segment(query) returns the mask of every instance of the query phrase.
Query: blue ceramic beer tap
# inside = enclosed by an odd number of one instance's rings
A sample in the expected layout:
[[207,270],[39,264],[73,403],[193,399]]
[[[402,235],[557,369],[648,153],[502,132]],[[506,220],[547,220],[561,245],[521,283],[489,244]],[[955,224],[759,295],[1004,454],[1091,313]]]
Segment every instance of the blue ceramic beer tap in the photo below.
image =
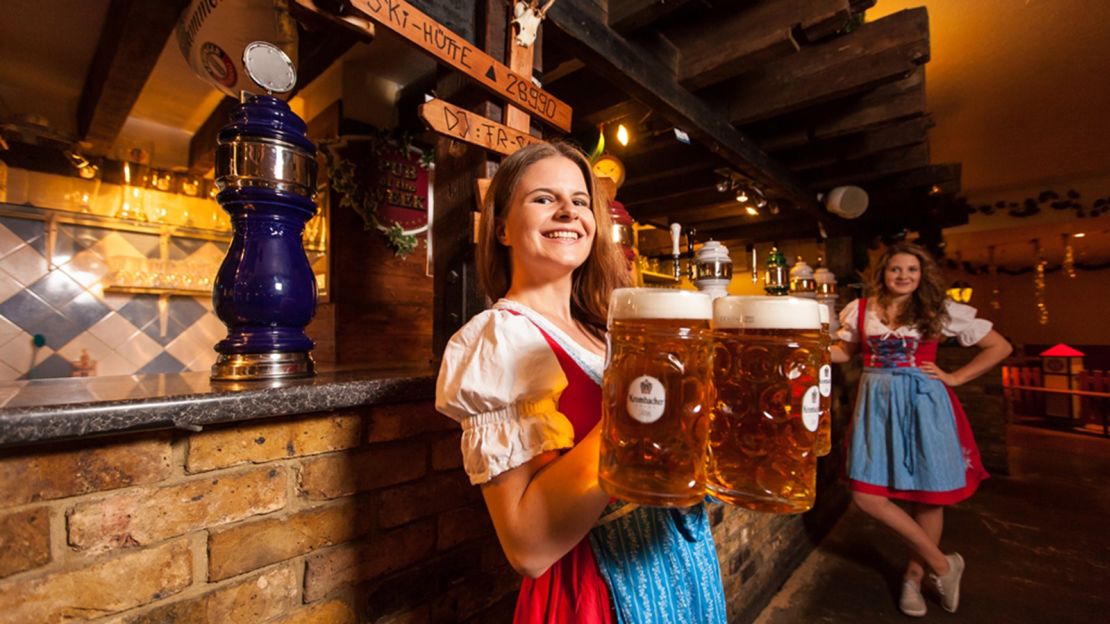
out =
[[[317,300],[316,281],[303,246],[302,236],[306,222],[317,212],[314,198],[316,175],[315,146],[305,137],[306,125],[282,100],[268,95],[245,95],[218,136],[215,165],[218,204],[231,216],[233,239],[216,278],[213,296],[215,312],[228,328],[228,336],[214,347],[219,356],[211,371],[213,380],[252,380],[310,376],[315,373],[311,352],[314,344],[304,331],[314,314]],[[292,64],[279,48],[257,41],[247,46],[243,61],[251,78],[269,93],[289,91],[295,82]]]

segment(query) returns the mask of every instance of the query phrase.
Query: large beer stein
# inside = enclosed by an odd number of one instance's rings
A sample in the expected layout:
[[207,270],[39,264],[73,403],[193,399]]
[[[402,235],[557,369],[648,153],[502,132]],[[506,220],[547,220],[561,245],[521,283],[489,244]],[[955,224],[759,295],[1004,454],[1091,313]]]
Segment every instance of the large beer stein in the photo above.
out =
[[674,289],[624,288],[613,291],[609,311],[608,354],[604,377],[599,478],[601,486],[609,495],[643,505],[678,507],[694,505],[703,499],[705,491],[704,472],[707,415],[713,402],[710,373],[712,301],[707,295]]
[[819,351],[820,365],[818,371],[818,384],[820,396],[820,417],[818,425],[816,447],[816,453],[819,458],[828,455],[831,450],[831,401],[832,379],[832,357],[830,349],[832,341],[830,333],[830,314],[828,306],[819,303],[818,307],[820,326],[820,334],[821,346]]
[[804,512],[813,506],[816,484],[816,460],[815,445],[820,416],[819,366],[820,327],[816,302],[810,299],[777,297],[723,297],[714,302],[715,351],[713,364],[716,401],[709,420],[706,476],[708,492],[727,503],[763,512],[790,513]]

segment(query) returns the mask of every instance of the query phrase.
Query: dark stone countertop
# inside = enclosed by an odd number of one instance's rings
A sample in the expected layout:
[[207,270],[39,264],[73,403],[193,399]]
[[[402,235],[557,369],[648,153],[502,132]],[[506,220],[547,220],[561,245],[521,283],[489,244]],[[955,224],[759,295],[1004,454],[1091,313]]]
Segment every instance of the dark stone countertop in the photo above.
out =
[[323,371],[313,378],[266,382],[212,382],[207,372],[104,377],[49,379],[0,383],[0,447],[121,432],[173,428],[197,431],[210,424],[332,410],[371,404],[430,400],[434,398],[435,376],[428,370],[374,370]]

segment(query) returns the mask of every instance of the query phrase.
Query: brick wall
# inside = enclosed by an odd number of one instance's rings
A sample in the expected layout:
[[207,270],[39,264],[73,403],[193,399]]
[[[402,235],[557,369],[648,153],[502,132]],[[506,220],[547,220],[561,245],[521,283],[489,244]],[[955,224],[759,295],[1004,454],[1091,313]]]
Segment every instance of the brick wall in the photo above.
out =
[[[197,623],[510,622],[519,578],[505,562],[480,496],[462,472],[458,428],[425,401],[216,427],[194,434],[165,432],[4,451],[0,460],[0,623],[94,620],[114,624]],[[846,495],[836,479],[840,458],[836,453],[820,463],[818,506],[804,516],[773,516],[719,505],[710,509],[732,622],[751,621],[844,509]]]
[[0,623],[90,620],[120,624],[235,622],[288,623],[508,621],[519,581],[502,556],[477,489],[469,485],[460,467],[457,425],[437,413],[427,402],[304,416],[213,428],[197,434],[159,433],[8,450],[0,458]]

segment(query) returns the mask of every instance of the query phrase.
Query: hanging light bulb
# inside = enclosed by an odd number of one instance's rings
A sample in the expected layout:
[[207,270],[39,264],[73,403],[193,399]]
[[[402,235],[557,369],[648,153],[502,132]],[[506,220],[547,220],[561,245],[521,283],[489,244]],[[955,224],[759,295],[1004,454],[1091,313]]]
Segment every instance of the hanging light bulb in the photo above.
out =
[[623,146],[627,146],[630,139],[630,135],[629,131],[623,123],[619,125],[617,131],[617,139],[619,143]]
[[1045,300],[1045,271],[1047,264],[1043,254],[1039,239],[1034,239],[1033,243],[1035,251],[1036,261],[1034,268],[1034,298],[1035,304],[1038,314],[1038,323],[1041,325],[1047,325],[1049,321],[1049,315]]
[[1062,267],[1068,278],[1074,278],[1077,276],[1075,268],[1074,248],[1071,240],[1071,236],[1066,232],[1061,235],[1064,246],[1064,255]]

